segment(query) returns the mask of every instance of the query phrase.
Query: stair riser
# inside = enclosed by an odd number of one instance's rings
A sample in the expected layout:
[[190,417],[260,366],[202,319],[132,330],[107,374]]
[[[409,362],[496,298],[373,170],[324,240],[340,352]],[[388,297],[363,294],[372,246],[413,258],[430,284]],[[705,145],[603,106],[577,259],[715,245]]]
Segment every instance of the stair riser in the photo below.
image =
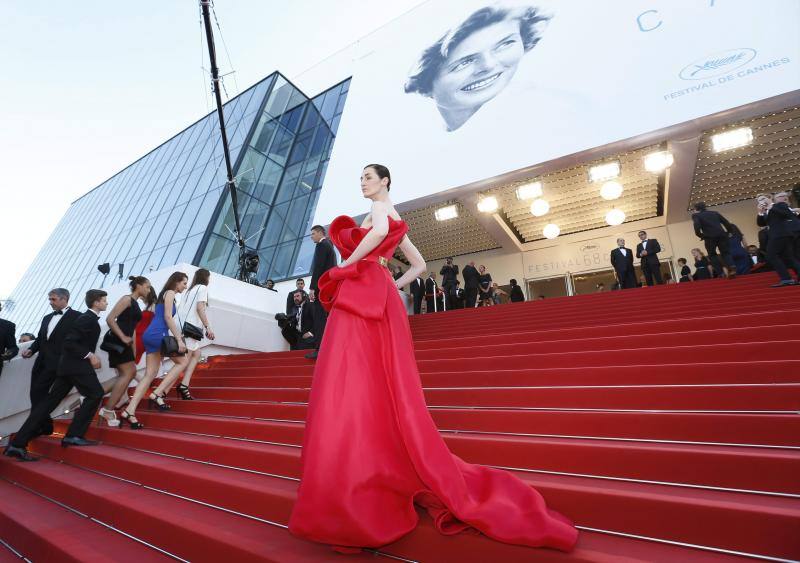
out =
[[[429,406],[463,406],[539,408],[607,409],[716,410],[759,411],[800,411],[800,384],[776,386],[687,387],[575,388],[497,389],[425,390],[425,398]],[[197,399],[220,400],[292,402],[308,402],[309,390],[280,390],[227,387],[205,387],[200,384],[192,387],[192,393]]]

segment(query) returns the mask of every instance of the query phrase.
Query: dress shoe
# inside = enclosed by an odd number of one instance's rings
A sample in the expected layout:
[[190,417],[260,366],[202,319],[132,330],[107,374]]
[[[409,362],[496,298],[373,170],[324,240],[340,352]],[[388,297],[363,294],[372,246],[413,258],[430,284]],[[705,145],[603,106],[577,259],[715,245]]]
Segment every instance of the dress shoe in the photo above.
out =
[[780,287],[797,285],[797,282],[791,279],[787,280],[781,280],[778,284],[774,284],[770,287]]
[[315,360],[316,360],[318,356],[318,352],[319,351],[315,350],[309,353],[304,356],[306,359]]
[[20,461],[27,462],[37,461],[39,459],[29,454],[25,448],[21,448],[15,447],[9,444],[4,451],[4,455],[10,457],[19,459]]
[[99,444],[99,441],[87,440],[81,437],[75,437],[77,436],[69,437],[69,436],[63,438],[61,442],[61,447],[76,446],[94,446]]

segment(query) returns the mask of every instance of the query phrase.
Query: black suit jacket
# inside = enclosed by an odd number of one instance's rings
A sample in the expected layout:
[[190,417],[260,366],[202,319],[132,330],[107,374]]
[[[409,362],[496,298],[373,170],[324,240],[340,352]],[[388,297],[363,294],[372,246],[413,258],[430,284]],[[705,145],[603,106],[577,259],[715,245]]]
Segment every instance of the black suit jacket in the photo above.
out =
[[80,315],[72,325],[64,337],[63,348],[58,368],[57,375],[88,373],[94,373],[90,360],[85,357],[89,354],[95,352],[100,333],[99,318],[93,311],[89,310]]
[[641,253],[645,250],[642,241],[637,246],[636,253],[636,257],[641,259],[641,263],[658,264],[659,260],[657,254],[661,252],[661,248],[657,240],[658,239],[647,239],[647,255],[642,257]]
[[464,289],[477,289],[479,285],[479,273],[477,269],[470,265],[468,265],[463,268],[462,273],[464,280]]
[[524,295],[522,289],[519,285],[515,285],[511,287],[510,296],[510,302],[521,302],[525,300]]
[[780,202],[773,205],[765,216],[758,215],[757,222],[759,226],[769,226],[768,239],[775,239],[795,236],[800,234],[800,220],[786,203]]
[[418,277],[410,283],[410,292],[412,296],[416,299],[423,299],[425,292],[425,282]]
[[439,285],[430,277],[425,280],[425,291],[426,297],[434,297],[435,292]]
[[311,274],[310,288],[316,292],[318,289],[318,282],[323,273],[337,265],[337,258],[332,244],[329,239],[325,238],[316,244],[311,267]]
[[[314,328],[314,319],[313,304],[307,300],[302,303],[302,306],[300,328],[300,332],[301,336],[307,332],[315,333]],[[293,305],[289,315],[292,327],[296,329],[297,327],[297,307]]]
[[627,270],[634,271],[633,256],[632,249],[626,248],[626,255],[624,257],[619,247],[611,251],[610,259],[613,267],[618,274],[624,274]]
[[457,280],[457,276],[460,268],[456,265],[449,265],[445,264],[441,269],[440,274],[442,277],[442,286],[454,286]]
[[705,210],[692,215],[694,230],[697,236],[702,239],[709,238],[727,237],[732,230],[731,225],[727,219],[718,212],[709,210]]
[[56,326],[48,339],[47,334],[47,329],[54,312],[44,316],[36,339],[30,347],[32,353],[38,353],[31,373],[34,377],[43,371],[56,371],[59,365],[64,338],[81,313],[70,308],[65,310],[61,319]]
[[15,338],[15,324],[5,319],[0,319],[0,374],[2,371],[2,362],[10,359],[17,355],[18,349]]

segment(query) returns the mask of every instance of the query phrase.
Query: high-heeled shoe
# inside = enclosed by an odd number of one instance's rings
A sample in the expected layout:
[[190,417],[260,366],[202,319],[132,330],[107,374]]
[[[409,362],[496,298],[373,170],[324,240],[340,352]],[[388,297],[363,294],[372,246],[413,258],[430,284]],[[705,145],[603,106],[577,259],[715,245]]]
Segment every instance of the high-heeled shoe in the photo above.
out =
[[150,408],[153,407],[160,411],[164,412],[171,409],[170,405],[165,401],[165,397],[162,395],[158,395],[154,393],[151,393],[148,398]]
[[98,413],[100,418],[105,419],[109,427],[119,427],[120,423],[113,409],[108,409],[101,407]]
[[194,400],[193,396],[191,395],[189,387],[183,384],[179,384],[176,388],[176,395],[183,400]]
[[139,422],[137,418],[126,410],[122,410],[120,414],[121,423],[120,424],[120,428],[124,427],[124,423],[127,422],[132,430],[136,430],[143,429],[144,425]]

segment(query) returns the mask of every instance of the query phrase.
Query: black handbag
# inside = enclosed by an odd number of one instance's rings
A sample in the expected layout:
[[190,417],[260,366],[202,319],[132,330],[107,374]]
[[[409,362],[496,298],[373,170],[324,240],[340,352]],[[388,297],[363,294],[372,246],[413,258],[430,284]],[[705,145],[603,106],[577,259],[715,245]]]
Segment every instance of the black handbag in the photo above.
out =
[[[185,338],[190,338],[197,341],[203,340],[204,336],[204,330],[201,328],[185,320],[182,325],[182,333]],[[187,312],[191,312],[192,308],[195,304],[196,299],[199,292],[199,288],[193,297],[192,304],[187,308]]]
[[167,357],[172,357],[184,355],[185,352],[179,352],[179,345],[177,340],[173,335],[168,335],[163,337],[161,344],[160,351],[161,355]]
[[193,324],[188,322],[184,322],[182,331],[184,337],[194,339],[192,340],[201,341],[204,336],[204,331],[200,328]]
[[[101,343],[100,349],[108,353],[121,354],[128,348],[111,329],[109,329],[105,334]],[[132,320],[130,322],[132,325]]]
[[113,332],[112,330],[108,330],[105,334],[101,343],[100,349],[108,353],[121,354],[124,352],[127,346],[123,344]]

